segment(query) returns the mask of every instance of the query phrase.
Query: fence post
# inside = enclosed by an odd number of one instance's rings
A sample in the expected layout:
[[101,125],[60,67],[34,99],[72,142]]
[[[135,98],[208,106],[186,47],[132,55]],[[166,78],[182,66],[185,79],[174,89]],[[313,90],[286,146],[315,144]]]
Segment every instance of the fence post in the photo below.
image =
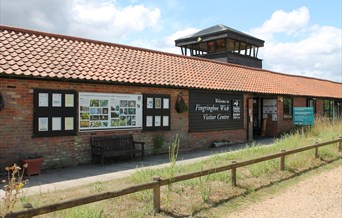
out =
[[[318,151],[318,147],[315,147],[315,158],[319,158]],[[319,142],[316,142],[316,146],[318,143]]]
[[160,211],[160,180],[161,180],[159,176],[154,176],[153,179],[153,181],[157,181],[158,183],[158,184],[154,186],[153,191],[153,203],[155,212],[159,213]]
[[[338,146],[339,150],[338,148],[339,152],[342,152],[342,141],[339,142],[339,148]],[[342,139],[342,137],[338,137],[340,138],[341,141]]]
[[[234,165],[231,172],[232,182],[232,186],[235,187],[237,186],[236,172],[236,168]],[[232,164],[235,164],[233,165],[237,164],[237,161],[232,161]]]
[[[280,165],[280,170],[283,171],[285,170],[285,155],[283,155],[281,156]],[[287,151],[285,150],[281,150],[281,153],[285,153]]]

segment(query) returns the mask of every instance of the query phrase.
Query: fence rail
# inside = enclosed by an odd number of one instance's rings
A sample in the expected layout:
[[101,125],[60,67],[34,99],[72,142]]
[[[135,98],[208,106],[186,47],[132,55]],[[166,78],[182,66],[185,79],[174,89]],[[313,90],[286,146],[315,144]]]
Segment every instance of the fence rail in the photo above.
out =
[[339,151],[342,152],[342,138],[333,140],[295,149],[286,151],[282,150],[278,153],[273,154],[249,160],[245,160],[240,162],[233,161],[231,164],[214,168],[176,176],[174,178],[162,179],[157,176],[153,177],[153,181],[146,183],[127,187],[123,189],[111,192],[98,193],[94,195],[62,201],[58,203],[43,206],[14,212],[6,214],[6,218],[14,217],[23,218],[35,216],[57,211],[104,200],[130,194],[141,191],[152,189],[153,191],[153,204],[156,212],[160,212],[160,187],[170,184],[195,178],[209,175],[210,174],[231,170],[232,183],[233,187],[237,185],[236,174],[237,167],[238,168],[278,158],[280,158],[280,169],[281,171],[285,170],[285,157],[289,155],[313,149],[315,149],[315,157],[318,158],[318,148],[324,146],[332,144],[339,143]]

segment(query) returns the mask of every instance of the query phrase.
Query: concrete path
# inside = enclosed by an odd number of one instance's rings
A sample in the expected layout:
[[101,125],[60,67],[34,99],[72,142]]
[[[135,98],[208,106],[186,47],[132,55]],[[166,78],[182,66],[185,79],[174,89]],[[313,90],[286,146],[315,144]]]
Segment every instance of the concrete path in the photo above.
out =
[[[42,171],[40,175],[30,177],[28,187],[24,194],[28,195],[56,191],[78,186],[94,183],[100,181],[107,181],[128,176],[135,172],[137,169],[148,168],[158,168],[166,166],[169,162],[167,153],[162,155],[152,156],[147,156],[144,161],[135,161],[129,160],[124,162],[120,162],[102,166],[100,165],[84,165],[72,167]],[[214,154],[229,152],[246,148],[249,144],[239,144],[230,146],[214,148],[203,150],[187,152],[179,152],[177,164],[183,164],[198,161],[209,157]],[[255,143],[262,146],[272,144],[275,140],[272,138],[256,140]],[[1,186],[0,197],[4,196],[4,192]]]
[[284,218],[312,218],[316,217],[329,218],[342,218],[342,165],[339,167],[313,175],[287,188],[282,190],[275,195],[269,195],[264,199],[249,203],[243,205],[243,208],[223,217],[230,218],[258,218],[256,217],[269,218],[279,217]]

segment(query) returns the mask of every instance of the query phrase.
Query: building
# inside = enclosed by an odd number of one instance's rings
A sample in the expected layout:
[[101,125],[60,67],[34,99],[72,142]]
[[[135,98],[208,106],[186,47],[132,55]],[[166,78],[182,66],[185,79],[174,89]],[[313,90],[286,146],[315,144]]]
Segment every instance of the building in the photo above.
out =
[[258,58],[258,54],[259,48],[264,46],[264,41],[226,26],[221,24],[210,27],[185,37],[176,40],[175,42],[176,46],[180,47],[183,55],[187,55],[200,57],[224,62],[259,68],[262,68],[262,60]]
[[146,142],[147,152],[151,152],[153,147],[153,138],[161,134],[168,144],[179,134],[181,143],[180,150],[202,149],[207,147],[216,141],[228,141],[232,143],[238,143],[250,140],[264,131],[266,136],[275,136],[293,128],[292,107],[314,106],[316,115],[334,117],[341,113],[342,83],[299,76],[291,76],[266,70],[200,58],[171,54],[140,48],[67,36],[34,31],[5,26],[0,26],[0,150],[0,162],[1,168],[19,160],[22,156],[36,152],[42,153],[44,157],[44,168],[62,167],[91,162],[90,137],[95,135],[132,134],[136,140]]

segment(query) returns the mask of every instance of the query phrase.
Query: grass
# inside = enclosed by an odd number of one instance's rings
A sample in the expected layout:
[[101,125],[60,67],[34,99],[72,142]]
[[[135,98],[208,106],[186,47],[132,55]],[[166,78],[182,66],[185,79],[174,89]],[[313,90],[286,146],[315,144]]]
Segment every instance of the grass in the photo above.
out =
[[[223,210],[234,210],[246,200],[246,196],[252,196],[248,201],[258,200],[257,193],[267,187],[282,188],[285,181],[311,169],[324,165],[330,161],[340,159],[342,154],[338,151],[338,145],[334,144],[319,148],[319,158],[315,159],[313,150],[291,155],[286,157],[286,166],[285,171],[279,171],[279,159],[272,160],[236,169],[238,187],[232,187],[230,171],[213,174],[202,177],[173,184],[171,189],[166,186],[161,187],[161,201],[162,213],[155,215],[152,204],[152,190],[145,191],[70,209],[44,215],[40,217],[168,217],[182,216],[207,217],[212,217],[216,214],[220,214],[219,207]],[[139,169],[131,177],[104,182],[99,182],[89,185],[68,189],[63,192],[53,193],[43,193],[36,196],[29,196],[22,199],[23,202],[30,202],[36,207],[44,204],[49,204],[63,200],[108,191],[112,191],[124,188],[130,185],[139,184],[152,181],[152,177],[157,175],[163,178],[169,178],[181,174],[197,171],[229,164],[234,160],[238,161],[251,159],[278,152],[283,149],[288,150],[338,138],[342,129],[342,121],[329,122],[321,120],[317,120],[314,127],[305,131],[298,129],[277,139],[273,145],[260,147],[254,144],[250,145],[248,149],[239,151],[219,154],[203,161],[185,165],[176,163],[176,159],[170,158],[171,162],[170,166],[158,169]]]

